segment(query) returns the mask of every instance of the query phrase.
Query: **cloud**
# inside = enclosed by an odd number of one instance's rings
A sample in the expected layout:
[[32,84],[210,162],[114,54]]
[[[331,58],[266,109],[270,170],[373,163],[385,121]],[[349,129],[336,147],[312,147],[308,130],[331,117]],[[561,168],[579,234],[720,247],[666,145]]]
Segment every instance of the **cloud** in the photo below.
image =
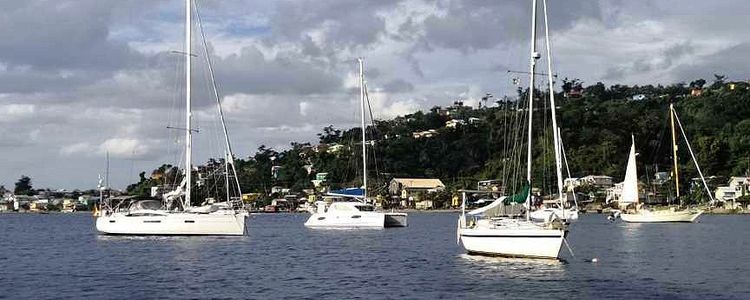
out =
[[393,80],[388,82],[383,85],[383,87],[384,91],[394,93],[401,93],[410,92],[414,90],[414,88],[413,84],[401,79],[395,79]]
[[60,150],[60,154],[67,156],[79,154],[84,154],[91,151],[97,148],[86,142],[79,142],[72,144],[63,146]]
[[107,152],[114,157],[118,158],[141,159],[151,158],[154,154],[153,152],[153,147],[149,145],[149,142],[157,142],[155,141],[146,141],[133,138],[112,138],[105,141],[98,146],[99,152]]
[[0,122],[16,122],[20,120],[29,118],[33,116],[35,111],[35,106],[32,104],[7,104],[3,105],[0,105]]
[[[359,124],[359,98],[356,57],[364,57],[372,108],[376,118],[388,118],[460,100],[475,104],[487,92],[499,97],[516,94],[508,69],[527,70],[530,1],[450,0],[406,0],[360,1],[324,0],[245,1],[201,1],[201,14],[230,135],[238,156],[249,156],[261,144],[279,148],[287,147],[291,141],[316,141],[315,132],[328,125],[344,128]],[[30,0],[0,2],[4,17],[0,21],[0,124],[0,148],[14,160],[0,161],[6,185],[22,173],[34,175],[35,186],[92,188],[102,168],[104,151],[111,152],[114,186],[123,187],[136,179],[138,171],[181,161],[182,133],[165,127],[181,127],[184,121],[184,61],[171,50],[183,50],[182,2],[141,0],[123,1],[69,0],[53,1]],[[746,1],[573,1],[549,1],[554,68],[561,77],[578,78],[589,84],[598,81],[627,84],[670,83],[727,74],[732,79],[746,79],[750,38],[745,19],[735,15],[747,7]],[[221,134],[201,43],[195,35],[192,92],[195,124],[202,131],[195,135],[195,162],[204,161],[216,151],[215,136]]]

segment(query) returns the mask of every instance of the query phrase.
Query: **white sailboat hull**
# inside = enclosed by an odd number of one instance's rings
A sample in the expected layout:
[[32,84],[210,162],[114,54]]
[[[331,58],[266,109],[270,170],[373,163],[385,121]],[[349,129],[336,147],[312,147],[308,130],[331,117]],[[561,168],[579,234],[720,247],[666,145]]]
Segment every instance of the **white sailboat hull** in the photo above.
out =
[[130,215],[119,213],[114,213],[107,216],[101,216],[96,219],[96,227],[99,232],[104,234],[123,235],[244,235],[245,231],[245,219],[247,215],[242,213],[230,214],[217,213],[205,214],[176,212],[178,213],[168,213],[161,215]]
[[307,227],[318,228],[385,228],[385,214],[380,212],[362,212],[354,211],[350,213],[342,212],[328,213],[315,213],[311,215],[304,225]]
[[683,210],[685,211],[673,211],[669,210],[661,211],[655,211],[641,210],[632,214],[623,213],[619,215],[623,221],[631,223],[656,223],[679,222],[686,222],[688,223],[693,222],[703,213],[699,211],[698,212]]
[[567,230],[557,229],[533,228],[516,229],[514,228],[486,228],[478,227],[476,228],[460,228],[459,233],[461,242],[469,254],[475,254],[496,256],[536,258],[558,259],[565,235]]

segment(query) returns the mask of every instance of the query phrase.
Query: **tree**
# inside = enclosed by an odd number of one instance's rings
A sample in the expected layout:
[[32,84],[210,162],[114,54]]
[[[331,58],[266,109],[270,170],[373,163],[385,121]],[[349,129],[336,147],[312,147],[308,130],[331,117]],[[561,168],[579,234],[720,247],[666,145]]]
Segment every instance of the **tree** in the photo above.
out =
[[697,79],[699,80],[692,81],[689,86],[692,88],[696,88],[701,89],[706,84],[706,80],[702,79]]
[[33,189],[31,179],[30,177],[23,175],[21,177],[15,184],[14,194],[19,195],[32,195],[33,193]]
[[718,89],[724,86],[725,80],[728,77],[724,75],[714,74],[714,81],[712,85],[711,84],[711,89]]

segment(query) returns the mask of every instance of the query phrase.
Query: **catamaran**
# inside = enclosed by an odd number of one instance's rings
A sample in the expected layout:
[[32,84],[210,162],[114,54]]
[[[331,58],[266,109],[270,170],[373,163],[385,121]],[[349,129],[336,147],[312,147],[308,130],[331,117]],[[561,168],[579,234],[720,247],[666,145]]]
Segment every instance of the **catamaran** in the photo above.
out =
[[[557,214],[549,214],[547,219],[539,221],[530,219],[530,211],[532,200],[531,186],[532,182],[532,129],[534,93],[534,85],[536,70],[536,61],[540,56],[536,49],[537,0],[532,0],[532,19],[528,103],[528,131],[526,147],[527,152],[526,169],[526,181],[522,186],[520,192],[513,195],[499,198],[489,205],[466,213],[466,197],[464,196],[462,207],[462,213],[458,221],[457,230],[458,241],[462,243],[468,253],[498,256],[539,258],[557,259],[568,232],[567,226]],[[559,143],[560,139],[556,118],[549,36],[548,29],[546,0],[542,0],[543,4],[547,59],[550,106],[551,110],[558,194],[560,207],[564,208],[562,197],[562,188],[561,159]],[[524,204],[524,217],[507,213],[505,208],[519,202]]]
[[[701,210],[684,208],[681,197],[679,207],[670,207],[667,209],[647,209],[639,200],[639,195],[637,177],[635,143],[633,136],[633,142],[631,148],[627,166],[620,204],[621,207],[633,206],[630,210],[626,210],[619,215],[622,220],[626,222],[637,223],[655,223],[678,222],[695,222],[703,212]],[[674,161],[673,171],[676,195],[680,195],[679,181],[676,132],[675,127],[675,119],[679,126],[706,191],[713,204],[713,199],[702,172],[695,159],[692,149],[672,103],[669,108],[672,137],[673,163]]]
[[[186,89],[185,94],[186,108],[185,127],[180,129],[185,131],[184,172],[181,182],[174,190],[164,194],[162,200],[144,200],[102,201],[96,221],[96,229],[103,234],[126,235],[245,235],[247,212],[240,197],[241,193],[239,185],[228,133],[215,83],[210,59],[206,50],[206,60],[213,85],[213,90],[224,135],[225,156],[223,168],[225,195],[223,201],[196,206],[192,206],[194,185],[192,155],[192,135],[195,130],[192,126],[191,99],[191,56],[192,12],[193,4],[191,0],[185,0],[185,53],[185,77]],[[204,50],[208,49],[196,5],[196,16],[203,40]]]
[[333,202],[329,204],[323,201],[316,201],[315,210],[304,225],[308,227],[329,228],[373,228],[396,227],[403,227],[407,226],[407,213],[377,211],[374,205],[367,202],[367,174],[366,125],[365,121],[366,111],[366,99],[367,95],[364,77],[364,63],[362,58],[358,58],[359,73],[361,112],[363,187],[331,191],[330,195],[352,200],[341,201]]

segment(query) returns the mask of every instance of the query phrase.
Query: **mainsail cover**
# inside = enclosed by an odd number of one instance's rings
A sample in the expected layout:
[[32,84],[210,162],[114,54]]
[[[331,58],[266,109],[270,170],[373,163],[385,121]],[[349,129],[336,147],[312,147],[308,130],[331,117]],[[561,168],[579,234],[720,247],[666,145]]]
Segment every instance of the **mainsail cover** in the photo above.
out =
[[527,182],[522,188],[520,192],[505,198],[504,202],[505,204],[518,203],[525,203],[529,195],[530,186]]
[[635,144],[633,140],[631,148],[626,171],[625,179],[623,183],[622,193],[619,202],[622,203],[638,203],[638,186],[637,177]]

